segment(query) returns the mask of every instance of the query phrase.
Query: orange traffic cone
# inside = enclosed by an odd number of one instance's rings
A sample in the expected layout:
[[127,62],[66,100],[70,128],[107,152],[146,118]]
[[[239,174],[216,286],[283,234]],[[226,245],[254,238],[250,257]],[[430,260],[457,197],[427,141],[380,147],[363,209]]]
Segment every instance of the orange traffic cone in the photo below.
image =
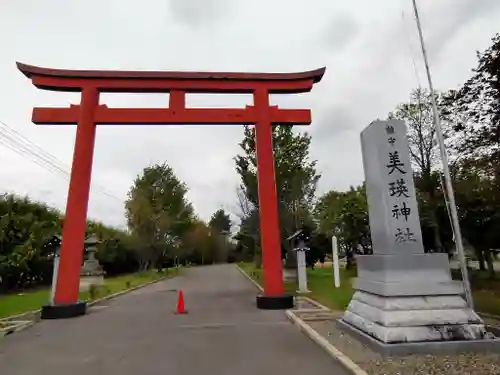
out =
[[181,288],[178,293],[178,297],[176,310],[175,314],[187,314],[187,311],[185,310],[184,303],[183,292]]

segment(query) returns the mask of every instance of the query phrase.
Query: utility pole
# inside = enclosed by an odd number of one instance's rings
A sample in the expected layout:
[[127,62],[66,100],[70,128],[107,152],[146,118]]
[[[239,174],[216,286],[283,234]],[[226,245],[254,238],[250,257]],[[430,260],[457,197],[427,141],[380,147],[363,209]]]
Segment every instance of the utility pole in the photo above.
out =
[[439,146],[442,163],[444,177],[446,190],[446,194],[448,197],[450,213],[452,221],[452,225],[455,236],[455,241],[460,262],[463,282],[466,300],[469,308],[473,310],[473,301],[463,245],[456,204],[449,167],[448,160],[440,118],[436,101],[426,49],[416,0],[412,0],[415,17],[420,40],[421,48],[427,76],[431,97],[435,128]]

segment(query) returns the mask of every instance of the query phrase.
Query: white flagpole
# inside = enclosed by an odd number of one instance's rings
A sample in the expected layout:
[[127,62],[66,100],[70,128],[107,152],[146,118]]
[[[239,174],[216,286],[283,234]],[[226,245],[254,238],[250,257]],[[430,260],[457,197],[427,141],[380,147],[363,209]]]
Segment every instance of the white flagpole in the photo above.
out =
[[440,118],[435,97],[431,74],[429,66],[419,14],[416,0],[412,0],[420,41],[431,97],[436,133],[439,145],[447,194],[449,202],[449,207],[452,220],[453,231],[455,236],[455,241],[460,262],[463,282],[466,300],[469,308],[473,309],[473,301],[466,263],[461,233],[455,199],[448,162],[448,160]]

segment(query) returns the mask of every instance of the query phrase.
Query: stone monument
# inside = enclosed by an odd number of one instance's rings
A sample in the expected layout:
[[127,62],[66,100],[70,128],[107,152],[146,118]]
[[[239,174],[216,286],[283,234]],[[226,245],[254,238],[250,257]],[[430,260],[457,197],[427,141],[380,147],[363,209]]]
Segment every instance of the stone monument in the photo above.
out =
[[88,257],[84,262],[81,268],[80,277],[80,286],[79,290],[84,291],[89,290],[91,285],[104,285],[104,272],[101,266],[95,256],[97,250],[97,246],[100,242],[94,235],[84,241],[84,245],[87,249]]
[[373,251],[373,255],[357,256],[358,277],[354,283],[355,293],[343,316],[338,322],[340,328],[353,334],[376,350],[387,355],[401,355],[419,352],[432,352],[436,348],[453,351],[466,349],[471,344],[482,351],[485,345],[498,344],[498,340],[487,340],[488,335],[482,320],[473,310],[468,308],[463,296],[464,290],[461,282],[452,280],[447,253],[424,253],[414,182],[409,157],[409,149],[405,123],[399,120],[383,121],[377,120],[362,131],[361,140]]

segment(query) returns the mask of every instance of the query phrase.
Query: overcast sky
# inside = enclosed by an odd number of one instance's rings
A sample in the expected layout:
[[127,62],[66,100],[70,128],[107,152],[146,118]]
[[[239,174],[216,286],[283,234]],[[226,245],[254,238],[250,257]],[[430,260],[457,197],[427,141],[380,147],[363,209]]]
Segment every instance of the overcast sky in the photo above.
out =
[[[317,159],[321,177],[318,194],[333,189],[344,189],[363,180],[359,132],[374,119],[383,117],[400,102],[407,100],[409,93],[420,82],[426,84],[410,0],[357,0],[343,1],[321,0],[138,0],[2,0],[0,6],[0,120],[62,161],[69,172],[74,142],[75,126],[36,126],[30,122],[32,106],[63,106],[80,101],[77,94],[39,91],[16,69],[15,61],[52,68],[93,69],[291,72],[327,67],[326,75],[311,93],[293,96],[272,97],[272,103],[291,108],[312,108],[314,121],[308,130],[312,135],[312,157]],[[167,161],[189,188],[189,198],[202,218],[207,220],[218,207],[237,212],[235,188],[239,182],[233,162],[242,134],[242,127],[202,126],[109,126],[99,128],[97,133],[89,216],[115,226],[124,225],[123,202],[135,176],[150,163]],[[499,32],[500,0],[420,0],[421,16],[427,41],[436,89],[454,88],[467,79],[476,63],[476,51],[487,47],[495,33]],[[8,148],[14,138],[2,125],[0,129],[0,189],[29,196],[64,210],[68,183],[60,174],[45,169]],[[167,95],[110,94],[101,96],[101,103],[123,107],[161,107],[167,104]],[[251,103],[251,96],[207,95],[188,95],[188,105],[241,107]],[[414,71],[413,60],[417,63],[418,75]]]

